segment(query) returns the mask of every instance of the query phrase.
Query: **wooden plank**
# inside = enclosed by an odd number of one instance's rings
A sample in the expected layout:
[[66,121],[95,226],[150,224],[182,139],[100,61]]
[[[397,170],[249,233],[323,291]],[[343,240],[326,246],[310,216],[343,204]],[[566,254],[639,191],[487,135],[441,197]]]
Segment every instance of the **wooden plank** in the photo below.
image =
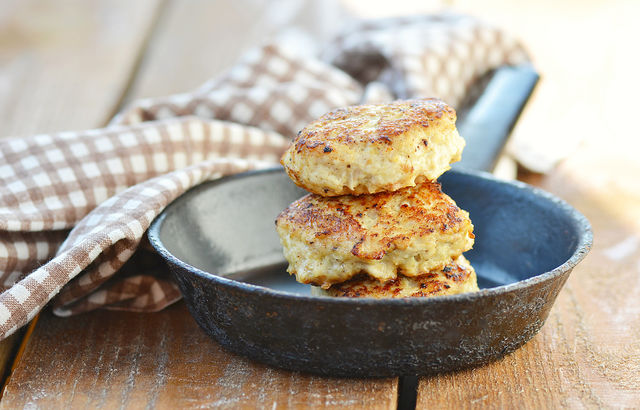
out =
[[[130,2],[126,0],[110,1],[45,1],[1,0],[0,5],[0,137],[101,126],[110,112],[114,110],[128,85],[129,75],[138,60],[141,46],[151,28],[159,3],[154,0]],[[23,332],[19,332],[0,342],[0,373],[3,383]]]
[[214,2],[206,0],[175,0],[169,3],[162,17],[161,26],[146,52],[137,76],[127,97],[128,102],[137,98],[158,97],[193,90],[233,65],[246,50],[265,41],[274,30],[274,24],[271,20],[274,6],[266,2],[255,2],[249,7],[242,7],[236,2]]
[[2,0],[0,7],[0,136],[19,135],[75,129],[94,128],[103,125],[118,104],[129,82],[132,69],[138,61],[141,49],[156,17],[158,5],[156,0],[132,1],[125,0],[109,1]]
[[[576,134],[585,140],[581,147],[548,176],[525,175],[525,181],[536,184],[564,198],[587,216],[594,228],[594,246],[589,256],[576,268],[559,296],[546,324],[537,336],[520,350],[493,364],[479,369],[422,379],[419,386],[418,407],[468,408],[472,407],[523,408],[636,408],[640,402],[640,194],[640,165],[636,156],[640,150],[640,141],[631,133],[628,120],[635,117],[636,96],[628,89],[637,57],[628,51],[640,34],[640,29],[634,18],[640,11],[640,3],[616,1],[606,3],[570,1],[559,4],[551,0],[508,3],[490,0],[480,3],[461,0],[457,2],[461,8],[494,21],[520,36],[531,51],[543,78],[535,97],[516,131],[539,147],[553,151],[564,150]],[[559,37],[569,39],[571,46],[558,42]],[[599,28],[596,33],[592,29],[595,23]],[[567,27],[571,27],[571,35],[567,35]]]
[[482,368],[436,377],[421,379],[417,401],[420,406],[462,408],[480,404],[493,407],[560,408],[605,407],[628,408],[637,406],[640,401],[640,284],[638,277],[640,270],[640,184],[637,178],[640,173],[640,164],[631,156],[640,149],[640,144],[636,142],[628,145],[631,149],[626,153],[614,152],[616,144],[609,148],[593,143],[576,154],[551,176],[543,178],[530,176],[528,180],[562,197],[586,215],[593,225],[595,239],[592,252],[574,271],[558,298],[549,318],[539,335],[521,349],[498,362]]
[[42,408],[176,408],[311,407],[390,408],[396,405],[396,379],[366,381],[322,378],[270,368],[224,351],[203,332],[189,315],[184,304],[180,303],[158,313],[146,314],[100,311],[69,319],[43,315],[29,344],[20,367],[15,372],[2,400],[0,408],[21,408],[27,406]]

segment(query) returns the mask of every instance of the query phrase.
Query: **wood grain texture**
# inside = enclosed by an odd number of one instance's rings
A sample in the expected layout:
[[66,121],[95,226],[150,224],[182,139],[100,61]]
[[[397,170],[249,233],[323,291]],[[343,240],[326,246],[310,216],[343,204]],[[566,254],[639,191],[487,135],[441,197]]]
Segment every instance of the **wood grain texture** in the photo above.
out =
[[242,52],[259,40],[258,35],[260,31],[260,13],[266,5],[241,9],[239,4],[234,2],[216,2],[197,0],[176,0],[168,2],[162,15],[153,40],[146,50],[140,68],[140,73],[136,77],[127,100],[145,97],[156,97],[185,92],[195,89],[233,64]]
[[324,42],[333,38],[336,31],[349,21],[348,13],[344,12],[338,2],[302,1],[269,2],[249,1],[169,0],[160,20],[154,39],[149,45],[142,61],[139,74],[136,78],[126,99],[127,103],[137,98],[158,97],[191,91],[230,68],[244,53],[253,47],[285,37],[299,48],[302,43],[305,52],[312,54],[314,49],[313,44],[306,43],[309,36]]
[[[105,120],[118,103],[128,83],[130,73],[138,58],[140,49],[154,19],[158,5],[156,0],[130,2],[125,0],[111,1],[46,1],[2,0],[0,4],[0,138],[12,135],[28,135],[34,133],[98,127],[104,124]],[[17,346],[24,332],[19,331],[7,339],[0,342],[0,376],[7,373]]]
[[[525,40],[542,74],[542,81],[516,132],[542,149],[572,154],[548,176],[525,175],[525,180],[557,194],[585,214],[593,225],[594,243],[592,251],[574,271],[558,298],[547,322],[539,334],[525,346],[497,363],[478,369],[421,380],[417,407],[564,408],[639,408],[640,402],[640,166],[638,160],[640,145],[634,123],[640,85],[633,70],[640,62],[640,55],[630,52],[640,32],[635,16],[640,12],[640,3],[627,1],[593,2],[567,1],[560,4],[552,0],[503,2],[491,0],[476,2],[460,0],[458,4],[465,10],[495,22]],[[577,140],[583,140],[578,149],[570,146]]]
[[212,408],[282,408],[310,407],[391,408],[396,406],[396,379],[376,380],[371,381],[322,378],[273,369],[224,351],[203,332],[189,315],[184,304],[180,303],[158,313],[145,314],[99,311],[69,319],[43,315],[7,388],[0,406],[4,409],[28,407],[49,408]]
[[[128,102],[137,98],[164,96],[193,90],[233,65],[240,56],[250,48],[268,40],[282,24],[282,19],[274,17],[274,10],[279,8],[268,2],[251,2],[250,6],[244,2],[216,2],[205,0],[174,0],[169,2],[163,14],[154,38],[147,49],[137,77],[127,98]],[[293,3],[288,8],[297,9]],[[284,10],[285,15],[292,11]]]
[[[482,368],[420,380],[418,403],[420,408],[435,406],[466,408],[477,405],[496,407],[557,408],[607,407],[632,408],[640,405],[640,246],[640,166],[631,154],[623,154],[589,142],[549,177],[530,176],[525,179],[562,197],[586,215],[594,229],[594,247],[590,254],[574,271],[560,294],[544,327],[536,337],[522,348],[498,362]],[[636,142],[632,148],[640,148]]]
[[[623,118],[634,119],[635,95],[623,79],[633,78],[635,65],[629,56],[637,35],[605,37],[606,30],[591,30],[597,44],[607,43],[618,47],[598,48],[589,40],[576,49],[557,39],[563,39],[561,19],[581,10],[577,2],[558,8],[557,2],[547,1],[537,14],[521,4],[506,7],[504,3],[486,1],[474,7],[477,12],[517,33],[519,29],[538,60],[546,79],[517,129],[535,142],[537,133],[554,133],[556,140],[570,132],[580,132],[588,142],[549,177],[526,179],[562,196],[584,213],[594,225],[594,249],[581,265],[575,269],[541,333],[521,349],[498,362],[475,370],[421,379],[418,393],[418,407],[634,407],[640,403],[640,170],[635,157],[640,148]],[[63,320],[46,314],[38,324],[0,404],[0,407],[395,407],[398,381],[326,380],[267,368],[225,352],[203,335],[181,304],[157,314],[98,312]],[[211,6],[204,2],[170,2],[127,99],[188,91],[233,62],[253,37],[238,37],[238,40],[221,35],[236,25],[230,15],[203,11]],[[60,68],[58,75],[86,106],[66,118],[62,109],[33,103],[56,101],[62,105],[74,100],[40,84],[46,69],[25,68],[28,64],[9,67],[12,76],[1,74],[0,88],[0,134],[23,122],[23,133],[69,128],[63,120],[75,122],[74,128],[94,126],[113,104],[103,104],[99,111],[87,94],[101,98],[98,90],[85,87],[93,69],[85,64],[83,74],[73,77]],[[594,19],[585,19],[583,30],[613,16],[614,9],[623,3],[628,9],[633,2],[620,2],[604,11],[590,3]],[[29,104],[21,102],[16,109],[5,101],[18,101],[20,87],[35,87]],[[104,98],[118,102],[110,90],[129,80],[105,81]],[[544,19],[545,35],[536,40],[541,22],[534,17],[557,16],[558,24],[551,26]],[[624,9],[616,25],[629,22],[637,13]],[[86,41],[72,36],[57,39],[75,44]],[[3,46],[1,57],[17,51]],[[7,8],[0,8],[1,21],[6,21]],[[0,74],[9,72],[1,59]],[[117,55],[111,57],[117,61],[131,61]],[[51,22],[34,25],[40,29]]]
[[69,0],[65,1],[3,0],[0,4],[0,136],[17,135],[100,127],[111,116],[129,82],[131,73],[139,58],[141,49],[156,17],[159,2],[155,0],[130,1],[126,0],[98,1]]
[[[67,319],[56,318],[47,313],[41,317],[6,389],[0,408],[11,408],[28,406],[47,407],[91,407],[101,408],[124,407],[190,408],[197,407],[328,407],[383,408],[395,407],[397,400],[397,379],[371,381],[330,379],[292,373],[269,368],[225,352],[199,329],[184,307],[180,305],[156,314],[140,314],[113,312],[97,312]],[[242,10],[232,3],[177,1],[170,2],[155,30],[137,76],[128,95],[129,99],[188,91],[233,63],[246,46],[260,41],[270,25],[260,23],[261,8]],[[233,28],[235,41],[222,41]]]

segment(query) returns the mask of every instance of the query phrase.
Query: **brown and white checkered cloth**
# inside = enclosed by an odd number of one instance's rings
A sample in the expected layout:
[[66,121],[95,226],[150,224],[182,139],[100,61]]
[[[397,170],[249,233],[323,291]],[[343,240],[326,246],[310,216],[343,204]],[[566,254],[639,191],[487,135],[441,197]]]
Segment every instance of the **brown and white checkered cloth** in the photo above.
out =
[[180,299],[180,293],[143,240],[146,229],[165,206],[188,189],[204,181],[252,169],[275,166],[291,137],[311,120],[335,107],[397,98],[438,96],[456,105],[468,94],[475,80],[498,65],[521,63],[527,58],[521,47],[500,31],[470,17],[449,14],[363,23],[341,36],[327,48],[322,60],[300,59],[285,46],[269,45],[253,50],[226,73],[193,92],[159,99],[138,101],[104,129],[0,139],[0,281],[4,290],[0,297],[0,338],[6,337],[33,318],[53,298],[55,314],[65,316],[101,307],[141,311],[156,311]]

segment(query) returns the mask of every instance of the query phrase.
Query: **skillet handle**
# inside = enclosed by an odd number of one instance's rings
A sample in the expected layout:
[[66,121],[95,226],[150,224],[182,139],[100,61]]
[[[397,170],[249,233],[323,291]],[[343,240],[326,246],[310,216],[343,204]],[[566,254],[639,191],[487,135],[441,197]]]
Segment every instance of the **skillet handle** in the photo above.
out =
[[466,169],[486,171],[492,171],[503,148],[512,130],[538,81],[539,76],[533,67],[529,64],[517,66],[504,66],[496,70],[482,94],[471,108],[458,126],[459,133],[465,139],[467,144],[460,162],[453,164],[453,169]]

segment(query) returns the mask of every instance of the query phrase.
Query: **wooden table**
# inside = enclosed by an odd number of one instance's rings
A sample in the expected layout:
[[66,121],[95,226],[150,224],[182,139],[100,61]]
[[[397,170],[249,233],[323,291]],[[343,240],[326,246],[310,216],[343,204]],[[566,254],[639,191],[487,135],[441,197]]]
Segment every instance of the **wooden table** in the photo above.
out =
[[[415,396],[409,379],[357,380],[329,379],[272,369],[225,352],[198,328],[181,302],[155,315],[100,311],[66,319],[45,312],[28,329],[0,343],[0,363],[5,383],[0,407],[182,408],[187,407],[298,407],[311,406],[373,408],[411,407],[414,399],[419,407],[640,407],[640,140],[634,127],[637,85],[630,82],[637,74],[636,40],[640,34],[633,19],[639,11],[637,3],[620,1],[583,4],[577,0],[559,3],[547,1],[505,5],[497,1],[457,2],[458,7],[491,18],[526,40],[545,78],[516,131],[521,134],[562,136],[571,129],[584,134],[584,143],[547,177],[521,172],[521,178],[561,196],[585,214],[593,224],[595,238],[593,252],[575,270],[558,299],[543,330],[520,350],[493,364],[478,369],[419,379]],[[231,64],[245,48],[261,40],[271,27],[264,18],[266,5],[252,8],[227,3],[183,0],[165,1],[34,1],[4,0],[0,3],[0,136],[100,127],[126,103],[136,98],[163,95],[192,89]]]

